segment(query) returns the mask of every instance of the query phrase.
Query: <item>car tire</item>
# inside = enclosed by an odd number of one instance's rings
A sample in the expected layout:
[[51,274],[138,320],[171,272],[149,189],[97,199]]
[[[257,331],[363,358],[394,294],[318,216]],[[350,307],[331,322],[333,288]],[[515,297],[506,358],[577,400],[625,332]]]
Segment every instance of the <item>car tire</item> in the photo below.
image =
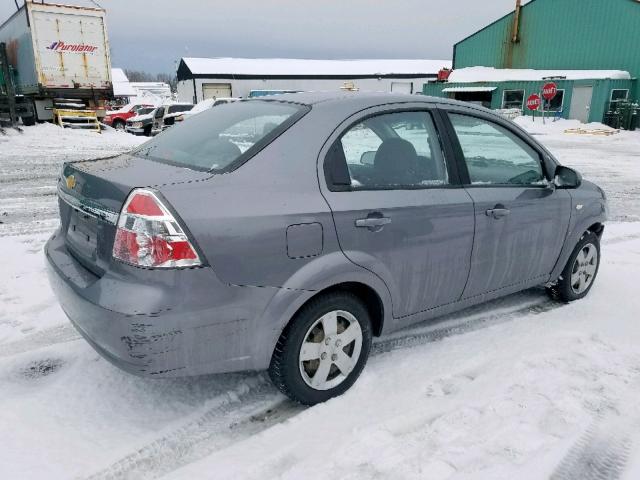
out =
[[362,301],[355,295],[348,292],[332,292],[313,299],[300,309],[280,336],[271,359],[269,370],[269,376],[278,389],[293,400],[305,405],[314,405],[340,395],[350,388],[359,376],[368,358],[372,341],[372,331],[369,313]]
[[144,136],[148,136],[147,137],[151,136],[152,128],[151,126],[147,126],[149,127],[145,127],[144,132]]
[[548,290],[552,297],[566,303],[583,298],[589,293],[595,281],[599,269],[600,259],[600,243],[599,238],[595,233],[588,231],[581,238],[574,249],[565,266],[556,284],[549,288]]
[[117,130],[120,131],[124,131],[125,129],[125,122],[119,121],[115,121],[112,123],[112,127]]

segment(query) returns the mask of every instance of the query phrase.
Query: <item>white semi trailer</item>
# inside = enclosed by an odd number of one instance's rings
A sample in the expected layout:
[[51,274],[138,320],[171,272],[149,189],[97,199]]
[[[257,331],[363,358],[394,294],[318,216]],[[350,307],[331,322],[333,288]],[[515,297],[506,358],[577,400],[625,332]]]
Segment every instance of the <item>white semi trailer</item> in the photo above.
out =
[[23,118],[23,123],[28,124],[37,120],[53,120],[54,108],[82,108],[96,111],[99,118],[105,115],[105,101],[113,96],[110,55],[104,10],[99,8],[39,3],[28,0],[9,19],[0,26],[0,43],[5,43],[15,92],[20,96],[19,100],[29,104],[33,111],[33,118]]

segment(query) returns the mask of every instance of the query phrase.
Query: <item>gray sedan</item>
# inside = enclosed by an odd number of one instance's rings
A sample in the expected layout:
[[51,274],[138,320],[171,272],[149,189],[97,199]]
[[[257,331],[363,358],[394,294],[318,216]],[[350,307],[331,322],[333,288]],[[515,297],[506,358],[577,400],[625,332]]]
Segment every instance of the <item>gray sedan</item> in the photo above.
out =
[[600,241],[608,208],[603,191],[554,159],[553,155],[519,127],[479,106],[426,97],[340,92],[328,94],[295,94],[239,101],[208,110],[161,134],[129,154],[105,159],[64,164],[58,184],[61,225],[46,246],[51,283],[65,312],[84,338],[109,361],[133,374],[162,377],[267,369],[276,386],[296,401],[311,405],[343,393],[355,382],[367,360],[373,338],[425,320],[538,285],[546,285],[550,293],[563,302],[583,298],[593,286],[600,260]]

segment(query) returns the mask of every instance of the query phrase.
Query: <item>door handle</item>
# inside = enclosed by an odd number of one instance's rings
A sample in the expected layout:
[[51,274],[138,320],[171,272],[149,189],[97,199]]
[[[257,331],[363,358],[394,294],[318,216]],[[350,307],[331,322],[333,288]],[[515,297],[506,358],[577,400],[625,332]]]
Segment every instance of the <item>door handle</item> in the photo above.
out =
[[495,219],[499,219],[508,216],[511,212],[510,210],[501,205],[497,205],[496,207],[492,209],[486,210],[486,215],[491,217]]
[[355,222],[355,226],[359,228],[368,228],[373,229],[380,228],[390,223],[391,223],[391,218],[387,217],[366,217],[368,218],[358,219]]

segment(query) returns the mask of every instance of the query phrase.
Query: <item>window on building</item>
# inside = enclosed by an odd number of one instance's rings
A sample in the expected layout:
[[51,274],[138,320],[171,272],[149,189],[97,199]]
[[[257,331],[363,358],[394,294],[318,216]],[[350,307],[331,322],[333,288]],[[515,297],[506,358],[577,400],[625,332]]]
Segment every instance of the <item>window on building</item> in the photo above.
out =
[[525,91],[523,90],[504,90],[503,93],[502,109],[521,109],[522,111],[524,101]]
[[564,96],[565,90],[558,90],[556,95],[551,101],[545,100],[544,103],[544,107],[545,111],[550,112],[562,112],[563,110]]
[[613,89],[611,92],[611,99],[610,97],[611,102],[626,101],[628,98],[629,90],[627,89]]

